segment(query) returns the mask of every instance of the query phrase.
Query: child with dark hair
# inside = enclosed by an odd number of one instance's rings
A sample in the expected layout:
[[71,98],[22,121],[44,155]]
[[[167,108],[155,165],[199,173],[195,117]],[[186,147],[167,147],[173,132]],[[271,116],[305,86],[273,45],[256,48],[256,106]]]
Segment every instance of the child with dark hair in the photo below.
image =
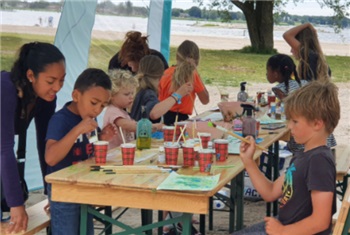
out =
[[[47,140],[46,147],[45,159],[48,165],[48,173],[52,173],[87,159],[93,155],[93,147],[88,138],[90,133],[98,128],[96,118],[108,104],[110,98],[111,82],[107,74],[101,70],[92,68],[84,70],[76,81],[72,95],[73,100],[65,104],[63,108],[54,114],[49,123],[46,139]],[[49,183],[48,190],[50,206],[52,235],[71,234],[79,234],[80,220],[80,204],[56,202],[51,200],[51,186]],[[112,125],[108,125],[102,131],[99,136],[99,140],[109,140],[115,131]],[[88,235],[93,235],[92,216],[88,218]]]
[[330,148],[326,146],[327,138],[337,125],[340,118],[340,106],[338,98],[338,88],[332,83],[328,82],[322,83],[315,81],[297,90],[285,99],[285,111],[288,122],[288,126],[296,142],[305,146],[304,150],[293,157],[285,174],[281,175],[276,181],[272,182],[265,177],[256,164],[253,158],[255,151],[255,139],[248,135],[249,144],[242,141],[240,148],[240,157],[251,179],[254,186],[265,201],[270,202],[280,199],[279,214],[277,218],[265,217],[264,221],[234,233],[234,235],[265,234],[312,234],[327,235],[331,233],[332,225],[332,216],[336,211],[336,175],[335,160]]
[[[288,55],[282,54],[278,54],[270,57],[268,60],[266,65],[267,73],[266,72],[267,80],[271,83],[279,83],[274,87],[272,89],[276,96],[279,100],[283,100],[289,94],[307,83],[308,82],[304,80],[300,80],[293,60]],[[293,79],[293,75],[294,77],[296,79]]]
[[[24,173],[25,161],[18,162],[15,157],[25,159],[26,149],[26,134],[27,128],[33,119],[35,120],[37,146],[42,176],[45,185],[44,178],[46,174],[46,165],[44,157],[45,153],[45,137],[48,123],[56,108],[56,96],[62,87],[65,79],[66,71],[65,57],[58,48],[49,43],[37,42],[31,42],[22,46],[10,72],[5,71],[1,71],[0,81],[1,109],[1,142],[0,146],[1,180],[2,187],[1,193],[4,197],[9,208],[11,218],[7,230],[8,233],[17,233],[27,229],[28,217],[25,210],[23,189],[25,189]],[[15,135],[19,135],[17,145],[19,151],[15,154],[14,148],[15,144]]]

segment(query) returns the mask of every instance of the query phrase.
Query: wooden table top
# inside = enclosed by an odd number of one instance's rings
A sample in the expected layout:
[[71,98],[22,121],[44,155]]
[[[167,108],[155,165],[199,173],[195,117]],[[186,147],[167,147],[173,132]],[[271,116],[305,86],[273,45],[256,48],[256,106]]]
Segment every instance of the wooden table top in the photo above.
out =
[[[213,190],[204,192],[196,191],[174,191],[156,190],[159,184],[164,181],[169,173],[141,174],[106,174],[103,172],[94,172],[90,171],[90,165],[96,165],[93,158],[53,173],[45,177],[45,181],[52,184],[52,200],[64,202],[71,202],[98,205],[115,206],[136,208],[158,210],[164,210],[202,214],[207,214],[209,204],[207,200],[233,179],[237,175],[244,170],[244,166],[238,155],[229,155],[226,162],[215,163],[212,165],[229,165],[232,167],[226,168],[216,168],[214,174],[220,173],[220,179],[217,185]],[[269,134],[268,131],[261,131],[259,137],[263,137],[263,141],[260,145],[267,148],[272,145],[275,141],[289,138],[289,131],[286,127],[273,131],[273,134]],[[137,164],[149,165],[153,165],[157,163],[158,155],[158,147],[164,143],[158,140],[156,141],[152,140],[152,149],[140,151],[136,151],[136,159],[141,158],[146,155],[151,157]],[[106,165],[121,164],[121,154],[118,148],[110,152],[107,161]],[[222,135],[221,131],[211,127],[209,128],[206,123],[197,122],[197,128],[202,131],[211,132],[213,137]],[[182,168],[177,171],[179,174],[192,175],[206,175],[209,173],[200,173],[198,168]],[[257,159],[261,156],[261,151],[256,151],[253,159]],[[182,157],[179,156],[179,164],[182,164]]]

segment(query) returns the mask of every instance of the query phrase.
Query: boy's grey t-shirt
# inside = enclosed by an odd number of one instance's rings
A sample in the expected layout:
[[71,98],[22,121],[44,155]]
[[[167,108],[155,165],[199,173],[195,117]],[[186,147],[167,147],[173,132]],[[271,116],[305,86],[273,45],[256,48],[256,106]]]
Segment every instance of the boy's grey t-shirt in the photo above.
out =
[[[279,219],[283,225],[293,224],[311,215],[312,211],[311,191],[314,190],[334,193],[332,209],[332,214],[336,213],[336,171],[334,157],[330,149],[326,146],[321,146],[308,151],[299,153],[291,160],[290,165],[286,171],[284,183],[282,187],[283,195],[280,201]],[[317,234],[331,234],[331,220],[329,220],[329,229]]]

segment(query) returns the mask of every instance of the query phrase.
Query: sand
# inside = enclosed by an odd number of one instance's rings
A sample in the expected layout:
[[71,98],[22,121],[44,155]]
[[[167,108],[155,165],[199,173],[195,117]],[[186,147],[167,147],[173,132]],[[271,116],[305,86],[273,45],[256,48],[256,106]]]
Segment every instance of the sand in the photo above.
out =
[[[221,49],[225,50],[238,49],[250,44],[248,40],[240,39],[229,39],[214,37],[182,36],[180,35],[171,35],[171,46],[178,46],[183,40],[188,39],[193,40],[198,44],[200,48],[207,49]],[[338,144],[350,144],[350,95],[349,97],[350,82],[345,83],[337,83],[339,90],[339,97],[341,105],[341,119],[337,127],[334,132]],[[250,225],[262,220],[265,214],[265,202],[256,202],[244,201],[244,225]],[[205,106],[196,101],[196,108],[199,113],[217,105],[220,100],[220,89],[229,93],[231,100],[235,100],[239,87],[219,87],[207,85],[210,96],[210,103]],[[57,29],[53,28],[32,27],[1,25],[0,32],[29,33],[43,35],[55,35]],[[207,235],[213,235],[228,234],[228,226],[229,224],[227,212],[214,212],[214,231],[207,231]],[[338,55],[349,56],[349,44],[332,44],[322,43],[323,50],[326,55]],[[127,213],[122,217],[122,221],[126,222],[132,226],[138,226],[141,222],[140,213],[140,209],[129,209]],[[125,34],[112,32],[103,32],[93,31],[93,38],[116,40],[123,40]],[[273,86],[266,83],[260,84],[248,83],[247,88],[248,93],[252,95],[259,91],[265,91]],[[38,202],[46,198],[42,194],[42,190],[38,190],[30,193],[30,198],[26,204],[29,206]],[[280,52],[290,54],[288,45],[283,41],[275,41],[275,47]],[[157,218],[156,211],[153,219]],[[44,231],[37,234],[46,234]],[[118,231],[115,227],[114,232]],[[96,234],[99,234],[97,229]]]
[[[188,39],[193,41],[197,43],[199,47],[203,49],[224,50],[237,50],[250,45],[250,42],[248,38],[233,38],[213,37],[195,36],[191,35],[187,36],[181,35],[171,35],[170,40],[170,45],[175,47],[181,44],[182,40]],[[50,35],[54,36],[56,32],[57,28],[30,26],[1,25],[0,32],[25,33],[29,34],[46,35]],[[321,43],[322,48],[325,55],[329,55],[350,56],[350,44]],[[93,30],[92,37],[96,39],[123,40],[125,35],[125,33],[109,31],[103,31]],[[290,54],[290,48],[286,42],[282,40],[278,40],[274,42],[274,46],[278,51],[280,53]],[[279,30],[287,30],[287,27],[277,26]],[[242,24],[236,24],[231,27],[242,27]]]

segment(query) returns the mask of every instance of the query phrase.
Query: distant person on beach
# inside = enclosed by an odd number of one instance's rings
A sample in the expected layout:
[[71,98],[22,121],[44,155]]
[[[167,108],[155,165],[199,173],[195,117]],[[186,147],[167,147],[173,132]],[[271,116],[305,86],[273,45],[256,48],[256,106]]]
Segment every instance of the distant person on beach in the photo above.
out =
[[[172,125],[175,121],[177,115],[178,117],[178,121],[182,121],[187,120],[192,113],[194,108],[194,103],[197,95],[202,104],[209,104],[209,94],[204,84],[197,71],[197,66],[199,65],[200,55],[198,45],[191,40],[186,40],[181,43],[176,52],[176,58],[177,64],[165,70],[164,74],[159,83],[159,101],[163,103],[156,105],[151,112],[150,117],[153,119],[158,118],[164,114],[164,125]],[[186,87],[184,94],[177,93],[177,91],[184,85]],[[167,107],[165,107],[163,101],[167,99]]]
[[[27,229],[27,225],[28,217],[25,210],[23,188],[21,185],[24,175],[24,166],[25,162],[17,163],[16,155],[14,149],[15,141],[15,135],[19,136],[17,158],[25,158],[26,146],[26,133],[27,129],[34,117],[36,129],[36,138],[42,177],[44,179],[47,168],[44,157],[45,153],[45,137],[49,120],[55,111],[56,105],[56,95],[62,87],[65,79],[66,71],[65,58],[58,48],[51,44],[39,42],[31,42],[23,45],[20,50],[18,58],[14,63],[10,72],[1,71],[1,162],[1,176],[2,192],[10,209],[10,221],[7,231],[16,233]],[[34,144],[29,141],[28,144]],[[22,177],[19,171],[23,173]]]
[[[108,75],[103,71],[99,69],[89,68],[82,72],[76,80],[72,94],[72,101],[66,103],[63,108],[53,115],[48,125],[45,159],[48,165],[48,174],[58,171],[93,156],[93,145],[90,141],[88,136],[94,131],[98,129],[96,118],[107,105],[110,99],[111,82]],[[68,235],[79,234],[80,226],[80,204],[72,203],[57,202],[51,200],[52,197],[51,184],[48,184],[48,196],[50,205],[51,223],[51,227],[52,235],[61,235],[66,234]],[[107,125],[100,133],[98,139],[107,141],[111,139],[114,129],[111,125]],[[93,235],[93,216],[89,214],[87,225],[87,235]]]
[[162,61],[166,70],[169,67],[167,62],[163,55],[159,51],[149,48],[148,43],[148,36],[142,36],[141,32],[135,31],[130,31],[125,35],[125,40],[121,47],[120,51],[112,57],[109,63],[108,69],[126,69],[136,73],[138,70],[139,63],[142,58],[146,55],[154,55],[159,57]]
[[49,16],[48,19],[48,25],[49,27],[53,27],[53,16]]
[[316,29],[310,23],[307,23],[294,27],[290,29],[283,34],[283,37],[287,43],[291,46],[291,51],[294,57],[299,61],[298,70],[299,76],[303,79],[309,81],[315,80],[324,81],[322,80],[328,81],[331,76],[331,71],[327,63],[319,42]]
[[39,17],[39,26],[42,26],[42,17]]
[[265,217],[264,221],[233,233],[234,235],[265,234],[311,234],[330,235],[332,230],[332,216],[336,211],[336,175],[335,160],[330,148],[326,146],[327,138],[337,125],[340,118],[340,106],[338,98],[338,88],[331,82],[322,83],[315,81],[295,91],[284,100],[288,126],[297,143],[305,145],[304,151],[294,156],[286,172],[273,182],[267,179],[257,166],[253,158],[255,151],[255,138],[248,136],[249,144],[242,142],[240,146],[240,157],[247,171],[254,186],[265,201],[270,202],[280,200],[278,217]]

